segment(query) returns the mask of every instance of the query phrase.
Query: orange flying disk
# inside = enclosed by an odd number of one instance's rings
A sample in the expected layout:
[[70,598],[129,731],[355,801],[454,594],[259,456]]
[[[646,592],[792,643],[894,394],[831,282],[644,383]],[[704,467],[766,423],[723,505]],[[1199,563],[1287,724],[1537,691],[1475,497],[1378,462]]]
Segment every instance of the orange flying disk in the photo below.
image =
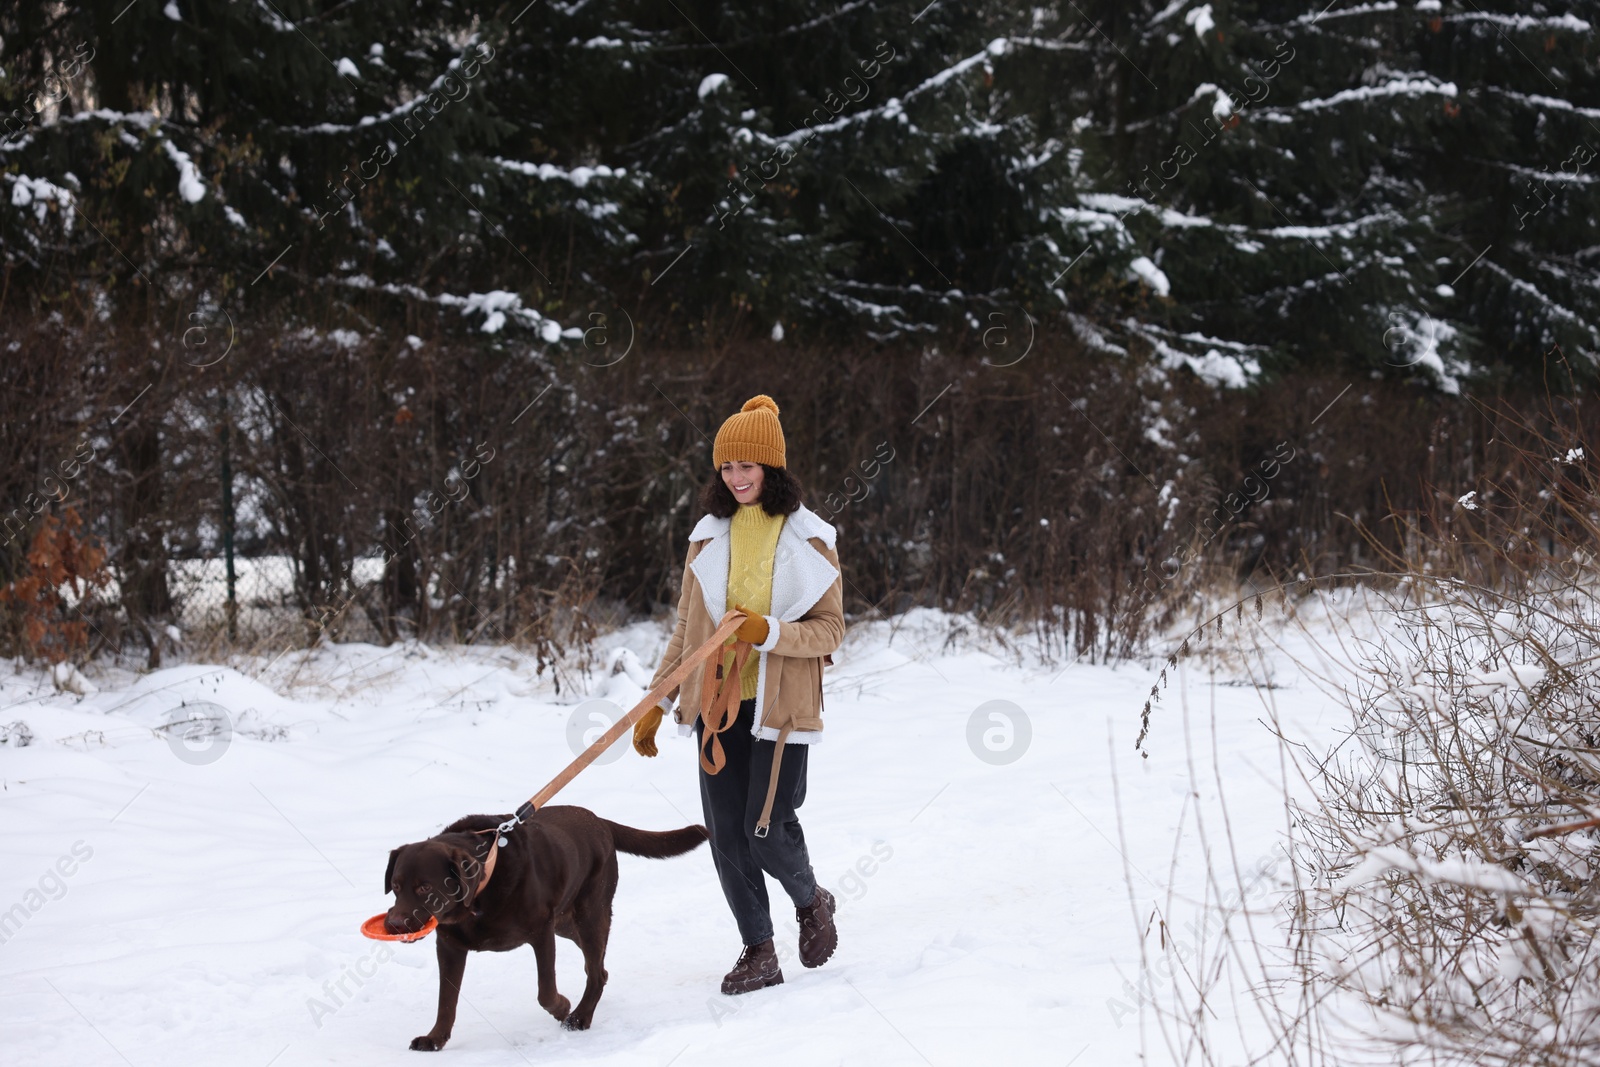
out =
[[434,930],[437,925],[437,919],[431,915],[425,925],[417,931],[411,933],[397,934],[388,933],[384,926],[385,914],[381,913],[366,920],[361,926],[361,933],[369,939],[408,942],[419,940]]

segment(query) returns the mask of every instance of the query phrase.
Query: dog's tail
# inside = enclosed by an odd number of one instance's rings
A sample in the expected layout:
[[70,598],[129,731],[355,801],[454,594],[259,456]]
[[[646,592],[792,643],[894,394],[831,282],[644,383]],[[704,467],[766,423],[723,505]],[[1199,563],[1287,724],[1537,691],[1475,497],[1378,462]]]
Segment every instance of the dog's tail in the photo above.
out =
[[650,858],[666,858],[684,854],[698,847],[709,836],[705,826],[693,825],[670,831],[645,831],[602,819],[611,832],[616,849],[629,854]]

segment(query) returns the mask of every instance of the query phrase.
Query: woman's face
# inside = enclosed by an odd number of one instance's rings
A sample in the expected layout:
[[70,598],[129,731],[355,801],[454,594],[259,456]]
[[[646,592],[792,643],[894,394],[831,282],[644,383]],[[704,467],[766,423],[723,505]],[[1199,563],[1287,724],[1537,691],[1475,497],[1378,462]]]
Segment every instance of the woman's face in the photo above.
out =
[[721,466],[721,476],[738,503],[742,505],[756,504],[760,497],[764,476],[764,469],[758,462],[728,461]]

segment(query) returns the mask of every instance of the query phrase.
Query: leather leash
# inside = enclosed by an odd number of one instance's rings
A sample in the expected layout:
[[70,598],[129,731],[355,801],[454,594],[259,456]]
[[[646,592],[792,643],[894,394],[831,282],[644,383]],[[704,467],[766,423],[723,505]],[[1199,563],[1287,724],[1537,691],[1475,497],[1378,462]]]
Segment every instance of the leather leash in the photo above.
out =
[[[709,762],[702,747],[701,762],[709,774],[717,774],[727,762],[718,736],[736,719],[740,688],[737,680],[753,646],[746,642],[736,642],[734,667],[728,672],[721,671],[720,657],[713,659],[746,618],[743,612],[727,611],[712,636],[686,657],[631,710],[593,742],[546,785],[516,809],[514,814],[496,827],[474,833],[494,833],[487,856],[482,862],[485,874],[474,891],[474,897],[486,887],[495,867],[498,850],[509,843],[506,835],[532,815],[637,723],[646,712],[657,705],[687,678],[693,669],[705,661],[705,672],[701,694],[701,715],[705,724],[704,737],[710,740],[713,754]],[[710,717],[719,698],[724,706],[719,722],[714,729]]]
[[[737,717],[740,700],[742,674],[753,646],[739,641],[735,646],[734,658],[731,668],[725,671],[721,656],[706,659],[700,694],[700,715],[703,725],[699,758],[702,769],[709,775],[719,774],[726,764],[726,756],[719,736],[733,724]],[[717,713],[720,704],[720,714],[714,722],[713,715]]]

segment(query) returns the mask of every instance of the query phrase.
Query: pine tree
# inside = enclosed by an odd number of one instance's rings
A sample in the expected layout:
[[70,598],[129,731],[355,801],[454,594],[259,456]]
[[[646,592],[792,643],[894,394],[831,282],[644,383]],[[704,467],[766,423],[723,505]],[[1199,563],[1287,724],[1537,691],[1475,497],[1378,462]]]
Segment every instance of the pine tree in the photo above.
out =
[[1211,1],[934,4],[913,11],[865,0],[840,5],[430,2],[352,6],[301,0],[245,5],[213,0],[83,0],[50,9],[15,4],[0,16],[7,132],[0,146],[0,237],[16,300],[93,319],[139,322],[170,352],[192,314],[220,309],[264,337],[384,336],[406,317],[508,353],[576,346],[596,308],[631,307],[661,336],[780,327],[925,339],[1017,304],[1113,354],[1137,349],[1221,383],[1242,384],[1269,368],[1340,362],[1457,388],[1468,372],[1538,373],[1557,350],[1583,375],[1598,355],[1590,186],[1600,139],[1591,3],[1361,5]]
[[[1592,219],[1582,194],[1593,174],[1576,173],[1597,87],[1589,19],[1545,5],[1382,5],[1174,2],[1163,4],[1068,4],[1039,9],[1034,37],[1008,50],[998,78],[1019,88],[1012,105],[1036,119],[1042,148],[1058,143],[1060,263],[1077,262],[1054,293],[1083,332],[1099,336],[1110,319],[1122,345],[1138,339],[1164,360],[1225,382],[1247,381],[1261,367],[1336,363],[1421,377],[1452,391],[1467,373],[1501,368],[1537,373],[1554,344],[1590,374],[1597,354]],[[1514,178],[1539,175],[1567,193],[1518,237]],[[1120,277],[1138,293],[1115,290]]]

